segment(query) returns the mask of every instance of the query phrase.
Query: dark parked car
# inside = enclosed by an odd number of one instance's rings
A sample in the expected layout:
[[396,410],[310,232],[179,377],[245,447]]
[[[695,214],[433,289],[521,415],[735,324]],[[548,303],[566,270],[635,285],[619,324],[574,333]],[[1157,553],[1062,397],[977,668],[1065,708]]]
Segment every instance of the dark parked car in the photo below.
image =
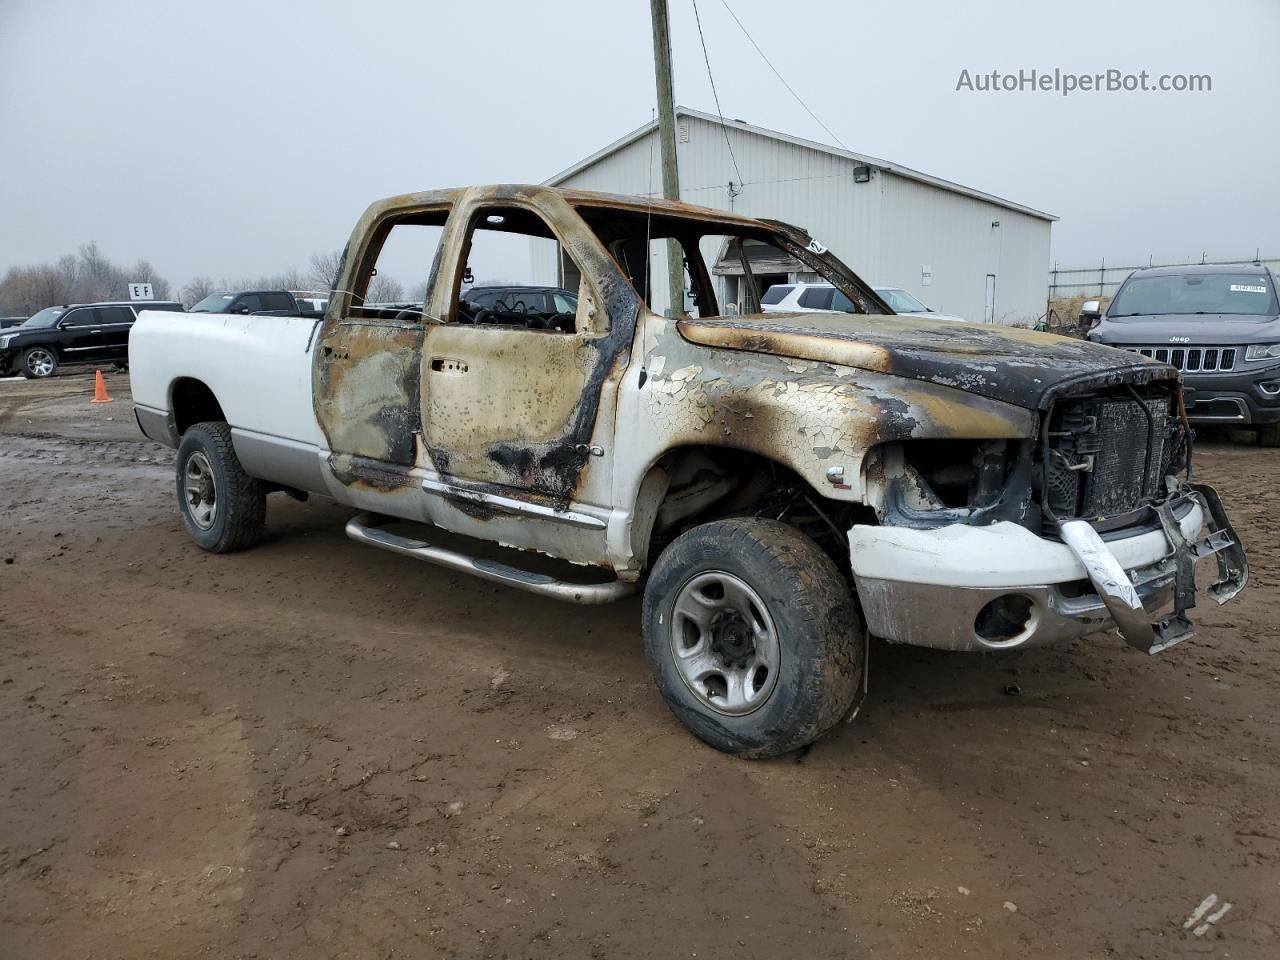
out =
[[1094,300],[1085,304],[1084,315],[1099,318],[1087,335],[1090,340],[1135,351],[1173,365],[1182,372],[1186,410],[1190,421],[1254,427],[1263,446],[1280,446],[1280,313],[1274,273],[1263,265],[1197,265],[1140,269],[1126,279],[1103,314]]
[[191,313],[216,313],[296,316],[301,315],[298,303],[292,293],[286,290],[267,290],[211,294],[191,307]]
[[62,305],[45,308],[28,319],[20,326],[0,334],[0,374],[20,373],[29,378],[51,377],[62,364],[114,362],[124,364],[128,358],[128,338],[139,310],[183,311],[182,304],[169,301],[136,301]]
[[6,329],[19,326],[26,321],[27,317],[23,316],[18,316],[14,317],[0,317],[0,330]]
[[524,326],[537,329],[572,329],[574,316],[577,310],[577,295],[565,288],[524,285],[493,285],[489,286],[474,286],[460,294],[474,323]]

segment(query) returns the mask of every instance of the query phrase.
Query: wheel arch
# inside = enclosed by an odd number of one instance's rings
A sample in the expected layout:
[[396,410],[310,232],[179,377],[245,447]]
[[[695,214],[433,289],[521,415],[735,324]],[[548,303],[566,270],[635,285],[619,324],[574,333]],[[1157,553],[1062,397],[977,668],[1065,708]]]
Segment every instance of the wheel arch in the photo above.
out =
[[[672,446],[651,458],[645,467],[631,499],[629,542],[632,564],[642,571],[651,567],[655,532],[661,532],[659,515],[677,499],[688,498],[688,502],[674,514],[678,522],[695,521],[709,511],[736,506],[746,508],[786,484],[818,503],[828,505],[834,510],[864,509],[861,503],[835,499],[815,488],[801,472],[782,458],[763,455],[739,444],[691,443]],[[714,483],[708,480],[688,483],[704,465],[704,460],[720,470],[733,482],[721,495],[714,495]]]
[[175,435],[180,438],[194,423],[210,421],[226,421],[226,416],[213,390],[200,379],[193,377],[179,377],[172,382],[169,389],[169,408]]

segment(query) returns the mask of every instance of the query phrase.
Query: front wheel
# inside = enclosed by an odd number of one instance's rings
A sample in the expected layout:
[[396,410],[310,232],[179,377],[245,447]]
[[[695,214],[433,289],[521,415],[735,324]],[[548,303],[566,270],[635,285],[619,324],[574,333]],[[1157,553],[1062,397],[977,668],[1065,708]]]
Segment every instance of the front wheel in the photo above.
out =
[[189,534],[201,548],[214,553],[231,552],[253,546],[261,537],[265,524],[265,488],[261,481],[249,476],[244,470],[234,450],[229,426],[224,422],[205,422],[191,426],[183,435],[176,457],[177,491],[180,511]]
[[53,349],[42,346],[36,346],[28,349],[23,353],[21,360],[21,371],[24,377],[31,379],[41,379],[53,376],[56,372],[58,367],[58,361]]
[[775,756],[810,743],[836,724],[854,704],[862,674],[862,624],[851,591],[829,556],[812,540],[779,521],[747,518],[712,522],[691,529],[670,544],[654,566],[644,595],[644,634],[646,654],[660,691],[675,716],[695,735],[723,752],[751,758]]
[[1264,447],[1271,448],[1280,447],[1280,423],[1274,423],[1261,426],[1257,428],[1257,436],[1259,444]]

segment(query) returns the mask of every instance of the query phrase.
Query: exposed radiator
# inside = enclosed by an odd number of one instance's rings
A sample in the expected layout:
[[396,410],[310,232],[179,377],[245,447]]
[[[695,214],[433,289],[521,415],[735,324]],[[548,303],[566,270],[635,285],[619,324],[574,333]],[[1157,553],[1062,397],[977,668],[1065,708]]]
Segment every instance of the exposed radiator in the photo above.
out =
[[1045,497],[1046,504],[1057,518],[1103,518],[1131,512],[1152,499],[1159,492],[1167,464],[1169,400],[1164,396],[1143,398],[1150,418],[1136,399],[1121,397],[1090,397],[1063,401],[1056,406],[1051,419]]

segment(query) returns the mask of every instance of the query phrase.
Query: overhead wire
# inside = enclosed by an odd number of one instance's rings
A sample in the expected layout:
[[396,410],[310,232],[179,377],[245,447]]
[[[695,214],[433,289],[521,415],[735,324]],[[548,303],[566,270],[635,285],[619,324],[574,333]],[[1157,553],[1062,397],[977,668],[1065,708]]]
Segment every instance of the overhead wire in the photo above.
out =
[[[692,4],[704,60],[720,126],[733,167],[738,180],[739,188],[743,183],[743,178],[736,159],[728,134],[728,130],[720,103],[710,61],[700,16],[697,0],[692,0]],[[733,195],[733,183],[730,187],[731,199]]]
[[769,68],[792,96],[804,109],[815,122],[834,140],[836,144],[849,151],[849,149],[806,103],[772,63],[737,15],[725,0],[720,1]]

